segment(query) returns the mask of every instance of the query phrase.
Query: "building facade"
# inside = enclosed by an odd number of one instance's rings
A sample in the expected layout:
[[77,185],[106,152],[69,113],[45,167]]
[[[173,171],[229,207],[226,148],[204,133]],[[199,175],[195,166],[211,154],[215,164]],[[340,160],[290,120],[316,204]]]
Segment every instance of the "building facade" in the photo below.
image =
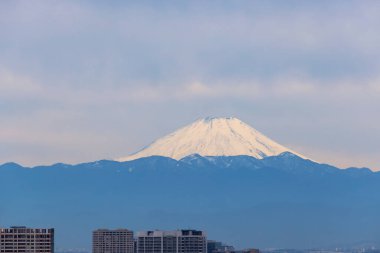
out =
[[216,241],[210,240],[208,241],[207,242],[207,252],[210,253],[235,253],[235,251],[234,247],[229,245],[225,245],[224,243]]
[[38,228],[16,227],[9,228],[0,228],[0,253],[54,253],[54,229],[50,228]]
[[176,231],[153,231],[139,232],[137,235],[137,246],[136,244],[137,253],[207,253],[207,240],[205,232],[201,231],[193,230],[178,230]]
[[102,229],[97,230],[93,231],[93,253],[134,253],[134,244],[133,231],[126,229],[118,229],[114,230]]

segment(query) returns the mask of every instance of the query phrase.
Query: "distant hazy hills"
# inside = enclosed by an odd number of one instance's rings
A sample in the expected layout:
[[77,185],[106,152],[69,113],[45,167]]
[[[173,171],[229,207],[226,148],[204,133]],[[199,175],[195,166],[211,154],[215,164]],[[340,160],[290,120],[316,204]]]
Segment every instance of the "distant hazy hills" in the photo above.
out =
[[154,156],[126,162],[103,161],[74,165],[60,164],[27,168],[11,163],[0,166],[0,222],[2,226],[19,225],[56,227],[57,247],[70,248],[90,248],[92,229],[104,227],[110,228],[125,227],[135,230],[158,229],[194,228],[206,230],[210,238],[224,241],[239,247],[272,247],[305,248],[340,245],[350,245],[354,243],[367,242],[380,243],[380,173],[373,172],[368,169],[341,169],[307,160],[288,152],[279,155],[260,159],[249,156],[228,156],[206,157],[195,155],[185,157],[177,161],[166,157]]

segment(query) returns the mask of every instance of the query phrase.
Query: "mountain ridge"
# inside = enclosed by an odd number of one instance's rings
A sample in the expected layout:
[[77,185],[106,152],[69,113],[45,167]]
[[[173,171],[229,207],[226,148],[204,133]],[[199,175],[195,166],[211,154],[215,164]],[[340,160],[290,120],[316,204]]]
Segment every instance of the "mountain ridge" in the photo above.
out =
[[[357,240],[371,240],[380,226],[380,219],[378,215],[380,211],[380,173],[364,169],[339,169],[333,166],[318,163],[290,154],[285,154],[259,159],[249,156],[209,156],[191,155],[180,160],[159,156],[146,157],[124,162],[102,160],[74,165],[60,163],[49,166],[38,166],[26,169],[11,162],[0,166],[0,184],[7,194],[0,194],[0,202],[5,204],[0,206],[0,222],[5,226],[16,224],[25,224],[29,226],[51,226],[56,228],[60,235],[57,239],[57,246],[84,247],[90,248],[91,243],[89,233],[99,227],[158,228],[191,226],[207,231],[210,236],[224,241],[233,240],[235,245],[241,247],[318,247],[338,242],[347,243]],[[73,227],[75,227],[75,236],[71,236]],[[237,235],[231,240],[231,233]],[[27,205],[28,212],[24,212]]]
[[[161,156],[153,156],[137,158],[137,159],[129,161],[121,161],[106,159],[98,160],[91,162],[86,162],[74,164],[62,163],[57,163],[49,165],[39,165],[30,167],[28,166],[23,166],[15,162],[11,162],[0,164],[0,169],[4,168],[11,169],[33,169],[60,168],[68,168],[72,169],[76,167],[81,167],[81,166],[94,168],[101,167],[105,164],[125,165],[128,164],[140,163],[143,161],[149,161],[150,164],[154,164],[158,160],[180,164],[197,165],[192,162],[195,162],[199,165],[201,161],[206,161],[209,165],[213,164],[223,168],[233,167],[230,162],[241,164],[245,162],[250,165],[256,165],[256,167],[259,163],[262,169],[266,164],[270,164],[272,167],[279,166],[279,164],[273,165],[276,161],[280,161],[281,166],[285,164],[289,167],[295,166],[289,161],[296,160],[303,164],[311,164],[315,167],[327,167],[333,169],[344,171],[346,170],[369,171],[372,173],[377,173],[369,168],[363,167],[359,168],[353,167],[343,168],[339,168],[335,166],[323,163],[319,163],[312,160],[301,157],[289,152],[284,152],[276,156],[270,156],[259,159],[248,155],[226,156],[202,156],[198,154],[192,154],[177,160],[169,157]],[[301,169],[307,169],[307,167],[297,166]],[[247,164],[246,168],[249,169]]]
[[[0,184],[7,194],[0,194],[0,202],[5,204],[0,206],[0,223],[8,227],[14,224],[55,227],[60,234],[55,245],[74,248],[91,247],[90,234],[97,227],[115,227],[140,228],[195,227],[207,231],[210,236],[222,241],[233,240],[236,247],[308,248],[357,241],[372,240],[380,245],[380,239],[376,235],[380,226],[380,172],[374,172],[366,168],[354,168],[340,169],[334,166],[313,161],[273,141],[236,118],[207,118],[180,129],[180,135],[171,134],[169,140],[164,138],[163,150],[167,152],[166,146],[186,145],[180,156],[172,157],[147,152],[126,161],[104,160],[74,164],[57,163],[52,165],[26,167],[13,163],[0,164]],[[213,153],[200,152],[194,146],[222,152]],[[255,147],[254,153],[248,152],[250,147]]]

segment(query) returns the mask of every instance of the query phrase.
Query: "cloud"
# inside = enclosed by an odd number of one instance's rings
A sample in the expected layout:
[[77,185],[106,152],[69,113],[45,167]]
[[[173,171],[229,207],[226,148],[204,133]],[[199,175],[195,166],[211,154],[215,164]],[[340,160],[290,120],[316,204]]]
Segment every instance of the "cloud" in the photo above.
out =
[[[380,26],[380,5],[376,2],[344,1],[300,2],[257,1],[232,3],[228,1],[194,1],[183,3],[118,1],[110,3],[95,1],[66,1],[58,2],[36,1],[1,1],[0,7],[0,115],[2,119],[0,146],[19,145],[8,155],[0,157],[2,161],[25,156],[20,154],[21,146],[36,145],[34,163],[57,158],[52,152],[48,157],[44,155],[49,149],[58,151],[57,147],[78,146],[86,158],[102,157],[105,152],[115,153],[114,157],[138,149],[142,145],[182,124],[205,115],[234,115],[259,125],[263,131],[284,138],[285,143],[335,152],[340,148],[348,150],[347,155],[359,152],[347,141],[348,136],[360,144],[361,153],[380,151],[376,142],[379,123],[377,115],[380,108],[380,57],[380,35],[377,31]],[[81,161],[81,157],[66,150],[61,153],[68,161]],[[329,142],[321,143],[324,134],[328,135]],[[108,140],[103,140],[101,136],[108,136]],[[335,133],[330,135],[322,131]]]
[[[137,81],[154,82],[160,79],[170,85],[197,80],[225,78],[267,79],[297,69],[316,77],[325,76],[335,78],[351,77],[355,75],[367,75],[368,70],[375,74],[379,68],[379,63],[373,60],[380,52],[377,46],[380,42],[380,36],[376,31],[380,24],[380,19],[374,10],[379,10],[378,4],[363,4],[352,2],[346,5],[333,4],[320,6],[312,4],[300,4],[294,7],[273,4],[247,4],[231,10],[225,3],[208,3],[194,2],[183,7],[175,5],[117,4],[104,6],[85,1],[80,3],[69,1],[51,4],[41,0],[31,4],[16,1],[16,4],[4,5],[1,26],[7,51],[2,59],[6,62],[15,62],[26,71],[30,68],[31,61],[35,63],[33,70],[44,78],[65,80],[74,86],[83,85],[102,86],[107,79],[111,79],[112,85],[132,85]],[[25,63],[19,63],[26,59]]]
[[370,80],[368,85],[371,90],[376,93],[380,93],[380,77],[376,78],[374,80]]
[[47,84],[21,73],[17,73],[6,68],[0,69],[0,96],[10,99],[23,98],[27,97],[37,99],[48,102],[63,103],[78,105],[110,104],[125,101],[133,103],[171,101],[201,99],[213,99],[228,98],[245,99],[292,98],[318,98],[324,95],[343,100],[349,99],[353,96],[380,96],[380,77],[360,79],[340,79],[324,81],[314,79],[313,77],[291,73],[285,75],[281,75],[270,80],[232,80],[196,81],[173,84],[167,84],[163,81],[154,84],[145,82],[135,82],[128,84],[113,87],[105,86],[95,86],[90,89],[84,87],[80,87],[73,89],[69,84],[56,86]]
[[[173,130],[182,124],[172,118],[169,122],[170,112],[188,123],[195,118],[209,114],[224,115],[228,114],[238,116],[244,114],[256,122],[271,120],[267,125],[257,126],[260,130],[272,137],[273,132],[282,136],[284,145],[301,146],[299,152],[310,150],[314,147],[313,151],[306,154],[314,159],[329,162],[346,167],[350,164],[363,166],[367,165],[351,159],[342,159],[352,152],[357,157],[366,157],[365,152],[377,150],[373,133],[377,133],[376,118],[372,117],[377,111],[380,94],[377,90],[379,77],[369,80],[337,80],[331,83],[321,83],[313,78],[302,75],[291,74],[275,78],[271,82],[228,80],[211,82],[201,81],[171,85],[142,83],[111,88],[104,87],[71,89],[69,85],[65,86],[51,86],[37,82],[26,75],[7,70],[2,79],[7,80],[6,90],[16,93],[24,93],[24,97],[13,97],[7,108],[14,107],[12,114],[8,111],[0,110],[0,115],[7,120],[2,122],[0,129],[0,144],[15,148],[13,153],[0,158],[4,162],[13,159],[27,164],[52,163],[58,161],[76,162],[128,154],[132,152],[156,138]],[[332,132],[337,131],[334,136],[329,137],[329,142],[318,143],[318,139],[306,137],[312,133],[324,140],[323,131]],[[358,154],[356,148],[347,148],[350,144],[345,144],[343,156],[338,148],[345,142],[350,142],[348,135],[359,143],[355,146],[363,150]],[[163,125],[166,120],[169,125],[165,125],[165,131],[154,132],[151,126],[156,118],[155,113]],[[27,97],[38,100],[37,105],[23,102]],[[33,148],[34,157],[28,156],[25,147]],[[214,104],[217,109],[205,110],[204,108]],[[224,105],[232,105],[233,110],[225,110]],[[369,159],[371,165],[376,166],[376,159]],[[298,133],[293,136],[287,130],[292,129]],[[50,154],[48,158],[39,155],[46,152]],[[195,109],[199,103],[200,110]]]
[[0,67],[0,97],[12,97],[27,96],[31,96],[41,92],[42,88],[39,84],[30,78],[26,76],[17,74],[13,72],[8,69]]

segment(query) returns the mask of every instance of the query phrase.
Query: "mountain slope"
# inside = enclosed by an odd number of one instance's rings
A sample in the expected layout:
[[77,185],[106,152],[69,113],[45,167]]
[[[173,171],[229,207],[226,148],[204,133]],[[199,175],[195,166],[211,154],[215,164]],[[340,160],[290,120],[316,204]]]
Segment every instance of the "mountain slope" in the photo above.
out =
[[56,228],[57,234],[56,247],[91,248],[91,231],[103,227],[125,227],[136,231],[148,229],[174,229],[191,227],[207,231],[209,238],[229,242],[240,248],[257,247],[304,248],[332,246],[371,240],[380,245],[379,233],[380,221],[380,173],[364,169],[338,169],[332,166],[313,162],[288,153],[284,153],[280,155],[258,159],[248,156],[233,156],[205,157],[194,155],[177,160],[165,157],[154,156],[126,162],[109,161],[105,160],[75,165],[57,164],[50,166],[40,166],[28,169],[11,163],[0,165],[0,184],[7,194],[0,194],[0,223],[5,227],[17,224],[32,226],[50,226]]
[[178,160],[193,154],[198,154],[202,156],[234,156],[245,155],[260,159],[269,156],[275,156],[285,152],[289,152],[304,158],[305,157],[275,142],[247,124],[236,118],[210,118],[201,119],[170,134],[157,140],[150,145],[135,154],[117,159],[120,161],[129,161],[144,157],[155,156],[160,156],[169,157]]

